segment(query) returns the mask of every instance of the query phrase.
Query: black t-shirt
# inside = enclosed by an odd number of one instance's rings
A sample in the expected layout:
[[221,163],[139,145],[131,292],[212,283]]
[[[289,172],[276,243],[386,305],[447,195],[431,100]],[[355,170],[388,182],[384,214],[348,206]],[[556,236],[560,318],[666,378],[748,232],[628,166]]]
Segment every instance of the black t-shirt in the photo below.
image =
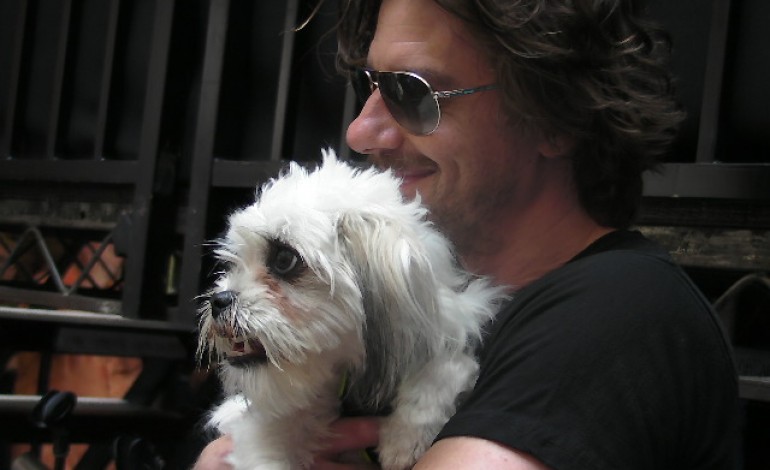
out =
[[600,239],[570,262],[517,292],[490,327],[480,357],[480,374],[476,386],[437,438],[472,436],[490,440],[531,454],[553,469],[728,469],[737,467],[738,431],[737,380],[729,347],[718,321],[705,298],[662,249],[636,232],[617,231]]

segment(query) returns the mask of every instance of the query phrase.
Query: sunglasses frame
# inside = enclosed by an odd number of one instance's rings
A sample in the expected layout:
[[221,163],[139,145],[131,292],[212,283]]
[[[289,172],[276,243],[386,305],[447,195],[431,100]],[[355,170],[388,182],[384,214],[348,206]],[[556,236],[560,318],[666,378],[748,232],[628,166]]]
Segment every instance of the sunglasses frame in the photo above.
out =
[[[368,68],[358,68],[353,71],[356,76],[360,73],[366,76],[369,84],[369,96],[359,96],[363,103],[378,88],[382,89],[379,84],[379,76],[382,74],[395,75],[395,76],[402,75],[416,79],[424,85],[435,103],[436,113],[435,123],[429,131],[425,132],[419,132],[414,129],[407,123],[400,122],[394,113],[390,110],[391,103],[396,101],[391,98],[385,99],[386,106],[398,124],[409,132],[415,135],[427,136],[435,132],[439,125],[441,120],[441,107],[438,100],[473,94],[478,92],[496,89],[498,85],[490,84],[476,87],[438,91],[434,90],[427,80],[421,76],[413,72],[403,71],[379,71]],[[354,86],[354,92],[359,88]]]

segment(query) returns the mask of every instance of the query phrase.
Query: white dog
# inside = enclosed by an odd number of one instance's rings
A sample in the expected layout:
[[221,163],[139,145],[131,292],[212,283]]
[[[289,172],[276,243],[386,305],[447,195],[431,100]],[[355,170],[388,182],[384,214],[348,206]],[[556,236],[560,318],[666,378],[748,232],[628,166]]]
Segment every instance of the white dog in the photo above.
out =
[[211,292],[207,293],[201,309],[199,356],[206,350],[221,361],[221,377],[228,399],[213,412],[211,424],[234,439],[234,450],[229,459],[236,469],[295,469],[308,467],[328,434],[328,425],[339,416],[341,401],[369,414],[386,411],[378,451],[383,469],[410,468],[455,411],[460,394],[474,386],[478,368],[474,353],[484,325],[492,318],[504,297],[503,290],[458,268],[448,241],[426,221],[426,209],[417,201],[403,201],[397,179],[389,172],[354,169],[326,151],[321,167],[310,173],[293,163],[287,173],[265,185],[256,203],[230,215],[228,233],[215,254],[226,266]]

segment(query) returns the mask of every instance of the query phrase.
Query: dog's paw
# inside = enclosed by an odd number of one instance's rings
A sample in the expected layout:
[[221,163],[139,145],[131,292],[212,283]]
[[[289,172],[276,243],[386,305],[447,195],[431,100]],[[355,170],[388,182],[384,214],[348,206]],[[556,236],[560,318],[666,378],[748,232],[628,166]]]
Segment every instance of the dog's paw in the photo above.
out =
[[428,449],[441,426],[440,422],[429,424],[417,425],[413,422],[397,415],[392,415],[385,419],[380,430],[380,441],[378,449],[380,464],[384,470],[401,470],[411,468],[416,462]]
[[215,429],[224,434],[230,434],[235,423],[242,421],[248,410],[250,401],[241,395],[235,395],[228,398],[214,410],[209,416],[208,427]]

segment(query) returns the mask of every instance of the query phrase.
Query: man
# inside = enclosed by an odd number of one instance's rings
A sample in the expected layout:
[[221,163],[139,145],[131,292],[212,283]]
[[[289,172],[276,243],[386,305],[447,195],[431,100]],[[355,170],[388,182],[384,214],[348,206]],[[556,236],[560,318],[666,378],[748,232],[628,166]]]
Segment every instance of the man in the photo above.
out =
[[[340,26],[340,58],[366,102],[346,133],[349,145],[381,168],[392,168],[403,180],[402,190],[408,198],[418,194],[431,210],[431,218],[454,242],[464,266],[510,287],[514,298],[499,314],[480,352],[480,375],[476,386],[415,468],[586,469],[737,468],[737,384],[728,346],[709,305],[664,252],[637,233],[628,231],[641,195],[641,175],[663,153],[681,116],[670,98],[669,79],[662,66],[666,46],[638,15],[640,9],[633,0],[381,0],[350,0]],[[328,451],[317,457],[316,469],[358,467],[340,462],[340,454],[377,444],[377,418],[340,419]],[[226,439],[213,447],[206,452],[226,452]]]

